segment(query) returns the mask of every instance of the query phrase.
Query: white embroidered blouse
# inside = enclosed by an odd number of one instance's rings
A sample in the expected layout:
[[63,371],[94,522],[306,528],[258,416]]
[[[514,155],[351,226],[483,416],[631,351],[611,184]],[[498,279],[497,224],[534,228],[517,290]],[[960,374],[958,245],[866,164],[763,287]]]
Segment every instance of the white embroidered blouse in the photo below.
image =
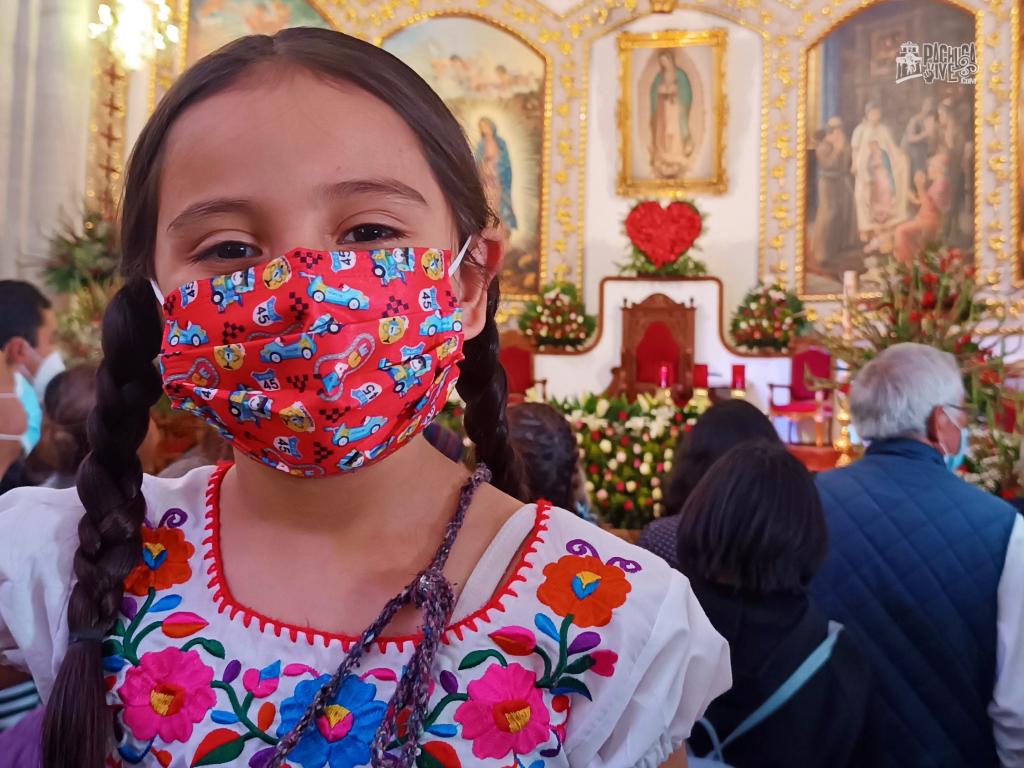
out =
[[[703,613],[686,579],[657,558],[562,510],[529,504],[514,515],[496,537],[465,586],[434,663],[434,680],[417,767],[456,768],[657,767],[679,747],[709,703],[731,685],[728,648]],[[107,765],[185,766],[218,765],[265,767],[280,736],[289,731],[356,639],[274,621],[237,603],[222,575],[218,531],[219,482],[226,468],[206,467],[173,481],[147,477],[143,487],[149,512],[139,564],[128,578],[119,618],[103,648],[109,700],[119,727]],[[0,497],[0,660],[31,672],[44,698],[48,695],[67,645],[66,613],[81,505],[74,490],[22,489]],[[288,758],[289,765],[304,768],[351,768],[368,765],[370,744],[416,638],[400,637],[378,641]],[[506,582],[493,590],[521,543],[526,543]]]

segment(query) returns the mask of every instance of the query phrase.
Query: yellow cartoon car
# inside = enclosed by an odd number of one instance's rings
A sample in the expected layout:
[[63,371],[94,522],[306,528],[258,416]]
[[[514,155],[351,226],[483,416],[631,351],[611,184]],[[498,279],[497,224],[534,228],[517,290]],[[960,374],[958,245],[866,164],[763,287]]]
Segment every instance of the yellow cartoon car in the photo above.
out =
[[244,347],[239,344],[227,344],[214,347],[214,357],[218,365],[223,369],[229,371],[234,371],[239,369],[243,365],[244,359]]
[[290,266],[287,260],[283,257],[277,257],[267,264],[263,271],[262,278],[265,286],[271,290],[275,290],[285,283],[291,278],[292,274]]
[[283,408],[279,414],[286,427],[295,432],[312,432],[315,428],[314,420],[305,407],[301,402],[297,401],[290,406]]
[[381,342],[385,344],[391,344],[396,342],[403,338],[408,327],[408,318],[404,316],[381,318],[379,325],[379,337]]

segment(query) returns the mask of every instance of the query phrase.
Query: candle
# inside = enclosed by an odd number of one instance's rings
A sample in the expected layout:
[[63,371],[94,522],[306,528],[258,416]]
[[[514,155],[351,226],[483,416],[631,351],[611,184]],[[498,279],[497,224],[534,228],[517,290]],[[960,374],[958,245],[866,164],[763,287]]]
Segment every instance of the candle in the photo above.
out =
[[745,375],[745,365],[739,364],[732,366],[732,390],[746,390]]
[[842,318],[842,327],[844,340],[848,340],[851,334],[852,326],[850,307],[855,298],[857,290],[857,273],[853,270],[848,270],[843,273],[843,295]]
[[667,388],[672,386],[675,382],[674,369],[671,362],[661,362],[659,365],[659,386],[662,388]]
[[708,389],[708,365],[704,364],[698,364],[694,366],[693,373],[693,385],[695,389]]

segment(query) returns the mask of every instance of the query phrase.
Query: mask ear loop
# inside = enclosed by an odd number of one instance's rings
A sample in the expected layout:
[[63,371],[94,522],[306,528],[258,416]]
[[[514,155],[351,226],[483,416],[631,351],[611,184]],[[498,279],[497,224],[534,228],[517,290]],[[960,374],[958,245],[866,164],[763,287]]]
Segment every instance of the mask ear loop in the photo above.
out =
[[153,278],[149,281],[153,290],[158,302],[162,306],[165,299],[157,283]]
[[455,259],[453,261],[448,270],[448,277],[454,277],[460,266],[469,248],[469,246],[472,240],[472,237],[468,237]]

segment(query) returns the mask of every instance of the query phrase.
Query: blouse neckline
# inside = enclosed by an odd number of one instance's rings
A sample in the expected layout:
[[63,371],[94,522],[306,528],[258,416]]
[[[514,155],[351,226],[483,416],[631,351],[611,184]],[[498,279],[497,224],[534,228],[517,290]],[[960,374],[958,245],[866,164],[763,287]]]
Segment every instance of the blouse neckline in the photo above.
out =
[[[327,631],[280,621],[265,615],[239,602],[233,595],[224,575],[220,542],[220,497],[222,481],[233,462],[217,464],[207,483],[205,535],[202,542],[203,560],[209,562],[207,587],[219,613],[228,612],[229,621],[241,614],[243,625],[247,630],[255,620],[261,633],[269,627],[278,638],[285,631],[294,643],[302,635],[311,646],[319,639],[326,647],[333,641],[341,642],[345,653],[360,639],[356,636]],[[441,637],[442,644],[451,644],[453,636],[461,642],[467,634],[478,632],[481,625],[489,623],[491,612],[505,612],[508,599],[517,598],[516,584],[527,580],[526,575],[533,566],[532,557],[545,540],[544,535],[548,528],[550,504],[540,501],[536,506],[534,522],[509,575],[495,594],[480,608],[448,626]],[[404,636],[383,636],[374,641],[382,654],[392,646],[401,653],[406,643],[417,644],[423,635],[418,633]]]

